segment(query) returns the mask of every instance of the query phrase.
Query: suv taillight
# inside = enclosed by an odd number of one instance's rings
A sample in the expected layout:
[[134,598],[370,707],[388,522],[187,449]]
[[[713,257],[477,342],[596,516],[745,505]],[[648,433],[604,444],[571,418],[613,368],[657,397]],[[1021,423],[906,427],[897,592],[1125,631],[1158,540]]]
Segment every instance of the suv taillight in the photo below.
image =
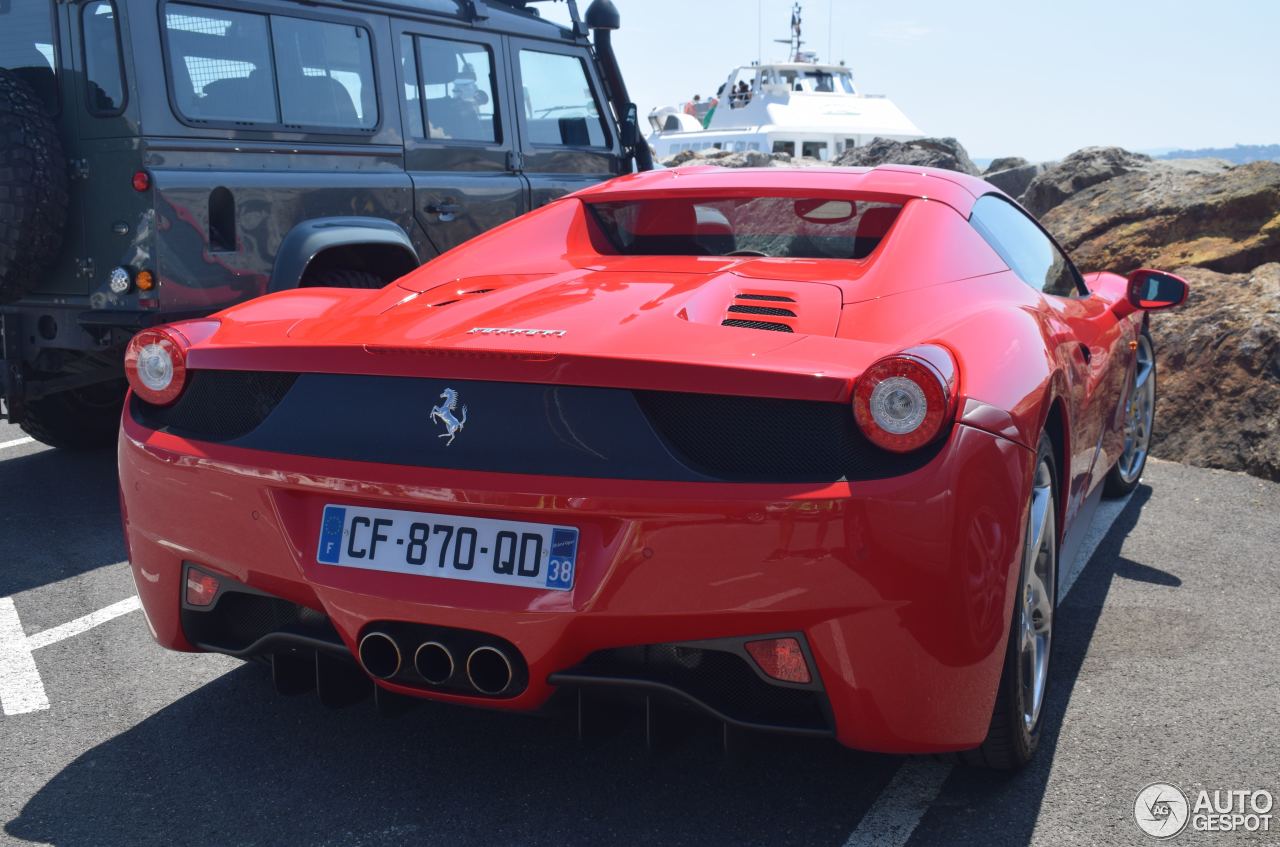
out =
[[135,394],[146,402],[158,405],[168,405],[175,401],[183,390],[186,380],[186,357],[187,341],[179,332],[163,329],[147,329],[135,335],[127,346],[124,359],[126,377]]
[[929,444],[945,430],[954,410],[955,365],[950,353],[941,347],[927,344],[877,361],[865,371],[854,386],[853,409],[856,422],[870,441],[882,448],[894,452],[908,452]]

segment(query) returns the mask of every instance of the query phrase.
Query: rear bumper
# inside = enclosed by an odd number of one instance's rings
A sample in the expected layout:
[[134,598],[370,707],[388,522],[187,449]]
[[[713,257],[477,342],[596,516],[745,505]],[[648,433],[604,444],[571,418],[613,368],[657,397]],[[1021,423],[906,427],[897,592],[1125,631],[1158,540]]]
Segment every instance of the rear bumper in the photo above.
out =
[[[379,683],[393,691],[497,708],[528,710],[540,707],[556,689],[549,676],[578,673],[591,655],[617,648],[787,633],[802,635],[840,742],[859,749],[910,752],[971,748],[985,737],[1005,648],[1032,461],[1030,451],[998,436],[958,424],[940,454],[924,468],[897,478],[853,483],[783,485],[652,482],[450,471],[280,455],[190,441],[145,429],[125,414],[118,453],[126,534],[133,571],[151,630],[162,646],[195,650],[182,624],[182,563],[191,562],[296,605],[322,612],[349,651],[374,622],[424,624],[490,634],[515,646],[527,667],[527,685],[513,698],[489,699]],[[325,566],[314,559],[322,509],[331,502],[574,525],[580,532],[577,579],[570,592],[542,591]]]

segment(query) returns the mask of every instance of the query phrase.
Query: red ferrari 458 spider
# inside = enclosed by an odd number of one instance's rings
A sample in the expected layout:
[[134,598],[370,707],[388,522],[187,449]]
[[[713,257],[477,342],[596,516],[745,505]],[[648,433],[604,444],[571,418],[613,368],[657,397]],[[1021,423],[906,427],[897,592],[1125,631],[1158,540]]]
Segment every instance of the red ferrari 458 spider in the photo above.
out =
[[118,446],[129,557],[151,629],[164,647],[266,658],[282,691],[314,688],[330,704],[373,693],[387,705],[414,696],[509,710],[538,710],[558,693],[613,691],[702,710],[730,726],[834,737],[849,747],[885,752],[962,751],[962,759],[1001,768],[1021,765],[1036,751],[1050,671],[1059,563],[1072,561],[1099,497],[1132,491],[1144,467],[1154,416],[1155,368],[1146,312],[1182,302],[1187,284],[1157,270],[1082,275],[1033,218],[986,182],[949,172],[887,165],[873,169],[733,170],[699,167],[635,174],[565,197],[460,246],[381,290],[304,289],[269,295],[210,317],[140,332],[125,356],[131,389]]

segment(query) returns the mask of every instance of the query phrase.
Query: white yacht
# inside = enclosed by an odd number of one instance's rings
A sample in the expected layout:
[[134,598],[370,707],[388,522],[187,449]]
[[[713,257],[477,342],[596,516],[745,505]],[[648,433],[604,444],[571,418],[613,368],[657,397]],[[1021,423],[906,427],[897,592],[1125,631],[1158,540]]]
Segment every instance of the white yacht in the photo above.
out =
[[683,151],[716,148],[728,151],[756,150],[831,161],[848,148],[865,145],[877,137],[902,140],[924,137],[922,132],[892,101],[882,95],[863,94],[856,88],[850,69],[842,64],[819,63],[815,54],[801,50],[799,3],[792,13],[791,59],[786,62],[744,65],[734,69],[719,92],[714,107],[709,101],[684,107],[668,106],[653,110],[648,117],[653,130],[647,139],[659,160]]

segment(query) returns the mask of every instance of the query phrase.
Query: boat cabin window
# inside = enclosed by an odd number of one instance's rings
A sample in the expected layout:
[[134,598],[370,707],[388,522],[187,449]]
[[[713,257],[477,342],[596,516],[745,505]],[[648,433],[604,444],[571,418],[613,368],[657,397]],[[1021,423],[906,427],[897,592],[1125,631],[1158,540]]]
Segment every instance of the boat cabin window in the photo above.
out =
[[822,69],[782,69],[778,71],[779,81],[792,91],[815,93],[839,93],[854,94],[851,72],[843,71],[833,71]]
[[752,256],[791,258],[860,260],[870,256],[886,235],[902,205],[858,199],[847,196],[802,198],[770,196],[758,197],[728,197],[653,198],[587,204],[594,221],[600,226],[607,241],[604,251],[623,255]]
[[792,141],[773,141],[772,153],[780,153],[794,157],[795,153],[795,143]]
[[813,158],[825,161],[829,158],[828,153],[828,144],[824,141],[804,141],[802,144],[802,156],[808,158]]

